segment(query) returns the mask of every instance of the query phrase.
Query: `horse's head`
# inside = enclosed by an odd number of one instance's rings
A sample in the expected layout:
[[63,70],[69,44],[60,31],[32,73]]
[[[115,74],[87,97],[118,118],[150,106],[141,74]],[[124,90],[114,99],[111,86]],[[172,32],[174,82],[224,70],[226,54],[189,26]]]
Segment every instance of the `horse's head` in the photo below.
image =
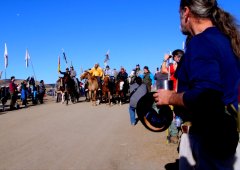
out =
[[105,76],[103,80],[103,82],[107,84],[108,83],[110,79],[109,76]]
[[80,77],[81,80],[85,79],[89,79],[90,75],[91,76],[89,72],[87,71],[85,71]]
[[86,79],[86,76],[88,72],[85,71],[82,75],[81,73],[80,80]]

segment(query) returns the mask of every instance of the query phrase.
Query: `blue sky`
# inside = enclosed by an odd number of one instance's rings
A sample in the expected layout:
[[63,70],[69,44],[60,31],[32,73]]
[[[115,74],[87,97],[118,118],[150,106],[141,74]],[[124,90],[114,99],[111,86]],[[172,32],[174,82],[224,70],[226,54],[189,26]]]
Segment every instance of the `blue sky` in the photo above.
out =
[[[4,43],[7,43],[9,62],[6,72],[6,79],[13,75],[18,79],[24,79],[35,74],[37,80],[43,79],[47,83],[54,83],[59,75],[57,71],[58,57],[60,54],[61,62],[61,70],[66,69],[66,64],[63,59],[62,49],[64,49],[69,63],[68,66],[72,63],[79,76],[81,67],[84,70],[90,68],[98,62],[102,68],[106,52],[110,49],[110,60],[107,62],[110,67],[119,70],[121,66],[125,67],[128,73],[134,68],[136,64],[140,64],[142,69],[146,64],[152,72],[161,65],[164,54],[181,47],[185,38],[181,33],[179,27],[179,16],[178,12],[179,0],[170,0],[166,1],[160,0],[0,0],[0,19],[1,23],[0,30],[0,68],[3,72],[2,78],[5,78],[4,59]],[[234,15],[237,20],[240,20],[240,0],[218,0],[219,6]],[[28,48],[32,64],[26,69],[25,62],[25,55],[27,47]]]

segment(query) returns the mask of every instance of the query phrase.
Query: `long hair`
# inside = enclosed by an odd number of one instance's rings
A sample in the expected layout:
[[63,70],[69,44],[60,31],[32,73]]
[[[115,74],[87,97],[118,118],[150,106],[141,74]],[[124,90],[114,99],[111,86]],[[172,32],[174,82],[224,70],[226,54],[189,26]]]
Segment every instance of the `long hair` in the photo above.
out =
[[232,47],[234,52],[236,56],[240,59],[240,29],[238,24],[237,23],[235,18],[229,13],[225,11],[218,6],[217,0],[181,0],[180,4],[180,8],[183,9],[187,6],[190,10],[193,15],[200,18],[209,18],[217,28],[227,36],[231,42]]

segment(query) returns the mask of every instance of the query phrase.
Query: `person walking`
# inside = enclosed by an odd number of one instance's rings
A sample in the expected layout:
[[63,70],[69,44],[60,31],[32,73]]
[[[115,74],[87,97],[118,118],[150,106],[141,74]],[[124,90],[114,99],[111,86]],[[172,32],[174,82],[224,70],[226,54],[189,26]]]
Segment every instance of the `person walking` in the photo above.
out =
[[18,93],[17,89],[17,85],[15,83],[15,76],[12,76],[11,78],[11,82],[9,84],[10,100],[11,98],[10,105],[10,110],[12,110],[17,109],[16,104],[17,106],[16,100],[17,102],[17,93]]
[[143,83],[146,84],[147,88],[148,88],[148,92],[151,92],[151,88],[152,82],[150,75],[150,72],[148,66],[144,66],[144,70]]
[[225,169],[232,170],[235,162],[235,154],[239,138],[237,125],[238,103],[237,99],[238,93],[237,88],[240,81],[240,34],[232,15],[220,8],[216,0],[180,0],[180,14],[181,32],[187,36],[186,50],[178,66],[175,74],[178,81],[178,87],[177,92],[168,90],[159,89],[153,96],[157,105],[175,105],[175,113],[182,117],[184,123],[182,126],[182,133],[179,149],[179,170],[221,170]]
[[43,79],[42,81],[41,79],[39,86],[39,90],[38,94],[39,96],[39,100],[40,104],[43,104],[43,100],[45,93],[46,89],[44,83]]
[[27,107],[27,83],[25,79],[21,84],[21,97],[22,105],[24,105],[24,107]]
[[135,79],[135,83],[131,84],[130,87],[130,95],[129,110],[130,118],[130,122],[132,126],[135,126],[137,122],[137,121],[136,117],[135,119],[136,111],[137,104],[140,98],[147,93],[148,90],[146,84],[142,83],[142,78],[140,77],[136,77]]

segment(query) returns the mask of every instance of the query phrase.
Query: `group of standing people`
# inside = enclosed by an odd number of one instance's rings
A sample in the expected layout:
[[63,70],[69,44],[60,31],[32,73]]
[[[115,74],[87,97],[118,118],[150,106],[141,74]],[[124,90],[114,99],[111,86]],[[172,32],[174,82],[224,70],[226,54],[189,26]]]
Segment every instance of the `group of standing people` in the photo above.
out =
[[17,102],[19,92],[20,94],[21,104],[27,107],[28,102],[27,100],[30,93],[31,95],[33,104],[37,104],[38,100],[42,105],[45,92],[46,88],[45,87],[44,82],[42,79],[39,83],[39,85],[36,85],[34,80],[31,85],[30,83],[26,81],[28,80],[23,80],[23,82],[21,82],[21,85],[16,84],[15,81],[15,76],[13,76],[11,77],[11,81],[9,84],[10,103],[10,110],[14,110],[19,108],[19,104]]

